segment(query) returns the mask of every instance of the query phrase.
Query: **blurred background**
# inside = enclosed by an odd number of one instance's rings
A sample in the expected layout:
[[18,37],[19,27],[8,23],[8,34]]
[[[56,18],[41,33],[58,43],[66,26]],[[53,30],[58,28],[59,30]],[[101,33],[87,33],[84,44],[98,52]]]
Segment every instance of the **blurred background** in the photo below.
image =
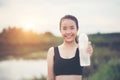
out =
[[94,51],[93,55],[91,58],[91,66],[87,67],[84,68],[83,75],[83,80],[120,80],[120,75],[119,77],[120,71],[120,17],[120,1],[118,0],[62,0],[58,1],[54,0],[48,1],[50,0],[0,0],[0,80],[46,80],[47,72],[47,68],[46,57],[48,49],[52,46],[56,46],[62,43],[62,38],[59,29],[59,22],[60,18],[67,14],[69,14],[73,15],[77,17],[79,22],[79,32],[84,32],[88,34],[89,39],[92,43],[92,44]]

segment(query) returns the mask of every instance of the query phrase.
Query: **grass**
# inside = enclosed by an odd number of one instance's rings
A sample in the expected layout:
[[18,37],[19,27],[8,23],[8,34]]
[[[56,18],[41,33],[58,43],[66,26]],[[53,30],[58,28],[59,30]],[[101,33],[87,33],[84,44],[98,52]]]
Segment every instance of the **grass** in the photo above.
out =
[[30,79],[21,79],[24,80],[47,80],[45,76],[42,75],[42,76],[38,78],[39,77],[34,77]]
[[120,71],[120,60],[118,59],[114,60],[109,61],[106,65],[104,65],[100,68],[99,68],[98,72],[93,75],[94,76],[89,77],[89,79],[85,78],[84,80],[120,80],[120,75],[119,77]]

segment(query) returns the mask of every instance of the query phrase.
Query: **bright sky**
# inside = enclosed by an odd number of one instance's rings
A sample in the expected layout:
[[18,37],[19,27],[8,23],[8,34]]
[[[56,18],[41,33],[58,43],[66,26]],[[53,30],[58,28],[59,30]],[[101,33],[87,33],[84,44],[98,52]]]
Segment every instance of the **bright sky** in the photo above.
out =
[[60,18],[67,14],[71,14],[77,17],[79,21],[79,25],[80,29],[78,29],[82,32],[91,33],[95,33],[99,32],[103,33],[116,32],[120,32],[120,0],[0,0],[0,32],[5,28],[9,26],[15,26],[24,28],[26,30],[32,29],[34,31],[40,33],[44,32],[49,31],[55,34],[56,35],[60,35],[59,26],[59,22]]

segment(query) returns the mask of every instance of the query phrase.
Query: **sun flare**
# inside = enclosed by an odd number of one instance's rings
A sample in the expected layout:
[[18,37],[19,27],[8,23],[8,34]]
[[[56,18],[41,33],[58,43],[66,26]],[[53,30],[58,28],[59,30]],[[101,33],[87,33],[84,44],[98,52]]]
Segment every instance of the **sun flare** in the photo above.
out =
[[27,22],[24,26],[24,30],[26,31],[31,30],[35,27],[35,22],[31,21]]

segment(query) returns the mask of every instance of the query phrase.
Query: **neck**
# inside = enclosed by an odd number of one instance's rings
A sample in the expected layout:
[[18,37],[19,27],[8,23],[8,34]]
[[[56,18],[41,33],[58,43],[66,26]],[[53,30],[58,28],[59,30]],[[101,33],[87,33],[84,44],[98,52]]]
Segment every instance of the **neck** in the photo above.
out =
[[61,45],[67,48],[70,48],[77,47],[77,43],[75,41],[73,42],[69,42],[71,43],[65,42]]

